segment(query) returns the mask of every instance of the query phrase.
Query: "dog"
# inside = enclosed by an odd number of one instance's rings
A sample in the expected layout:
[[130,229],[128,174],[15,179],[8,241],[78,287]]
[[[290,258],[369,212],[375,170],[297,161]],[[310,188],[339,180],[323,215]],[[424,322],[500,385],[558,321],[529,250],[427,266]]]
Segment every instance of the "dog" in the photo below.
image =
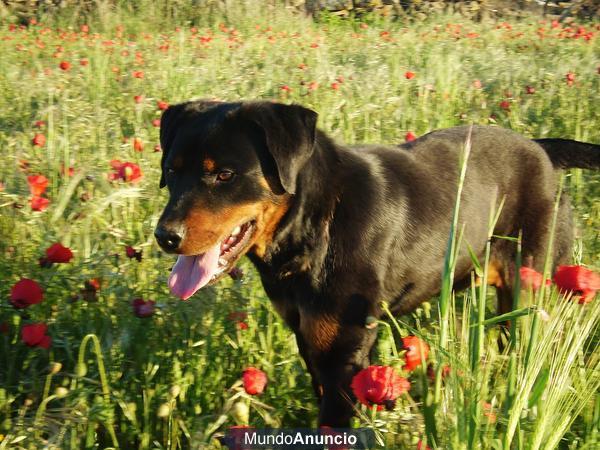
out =
[[[244,254],[258,269],[267,296],[295,334],[300,353],[307,364],[320,405],[319,425],[347,427],[353,414],[351,384],[352,375],[369,364],[369,353],[376,339],[377,330],[366,326],[368,318],[382,318],[381,301],[386,300],[394,314],[407,314],[440,291],[444,260],[457,194],[461,154],[468,140],[471,147],[460,204],[459,226],[463,229],[464,247],[458,256],[455,272],[456,287],[470,283],[473,263],[466,244],[480,261],[484,260],[490,212],[504,202],[493,235],[517,237],[522,232],[522,254],[528,266],[542,270],[549,245],[559,168],[600,168],[600,146],[562,139],[531,140],[505,129],[487,126],[463,126],[431,132],[415,140],[395,147],[379,145],[340,146],[316,127],[317,113],[300,105],[269,102],[243,102],[231,103],[199,100],[169,106],[161,118],[160,141],[163,149],[160,188],[167,186],[170,197],[155,230],[156,241],[164,251],[179,255],[168,281],[172,294],[184,299],[227,274]],[[492,239],[488,282],[496,287],[500,313],[511,310],[516,243],[505,239]],[[562,194],[557,215],[552,257],[553,266],[566,262],[570,257],[573,235],[568,197]]]

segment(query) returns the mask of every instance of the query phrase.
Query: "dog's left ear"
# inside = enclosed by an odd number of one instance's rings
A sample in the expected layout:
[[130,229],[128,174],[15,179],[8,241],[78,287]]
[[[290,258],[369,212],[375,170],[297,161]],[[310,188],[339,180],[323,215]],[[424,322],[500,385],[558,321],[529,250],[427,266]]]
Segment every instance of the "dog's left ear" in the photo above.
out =
[[287,193],[292,194],[296,193],[296,183],[298,174],[313,153],[315,144],[317,113],[311,110],[298,105],[286,105],[277,103],[261,102],[243,104],[240,111],[244,117],[258,125],[264,132],[267,147],[269,152],[274,159],[281,185]]

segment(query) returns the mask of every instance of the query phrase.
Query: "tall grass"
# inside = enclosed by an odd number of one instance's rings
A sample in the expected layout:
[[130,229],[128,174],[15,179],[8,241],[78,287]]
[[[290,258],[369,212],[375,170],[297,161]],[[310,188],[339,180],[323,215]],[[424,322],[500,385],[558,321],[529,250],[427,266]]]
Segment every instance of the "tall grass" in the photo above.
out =
[[[151,120],[158,118],[157,100],[173,102],[202,97],[229,99],[266,98],[302,103],[320,112],[319,126],[343,142],[399,143],[409,131],[419,135],[436,128],[466,123],[502,125],[532,137],[561,136],[600,143],[600,111],[596,107],[600,78],[597,72],[599,40],[557,36],[562,31],[533,18],[510,26],[494,23],[475,24],[448,15],[413,24],[367,16],[362,23],[329,18],[317,23],[276,10],[253,14],[250,9],[208,14],[192,28],[183,16],[178,29],[163,22],[151,3],[137,16],[125,8],[84,16],[39,17],[42,24],[12,31],[6,22],[0,26],[0,145],[4,163],[0,168],[0,275],[0,298],[7,299],[12,285],[21,277],[33,278],[44,287],[45,302],[18,313],[4,300],[0,304],[0,448],[110,448],[118,441],[120,448],[220,448],[217,438],[231,425],[277,426],[316,425],[317,408],[308,376],[292,336],[271,307],[252,268],[244,261],[244,281],[225,280],[183,303],[167,293],[166,278],[173,261],[154,245],[153,230],[166,197],[158,188],[160,153],[152,152],[159,135]],[[381,325],[377,361],[402,369],[403,355],[396,344],[397,335],[416,334],[430,343],[433,382],[425,369],[411,375],[412,389],[389,414],[362,411],[356,422],[375,426],[387,448],[414,448],[419,438],[438,448],[592,448],[597,444],[600,412],[598,395],[598,301],[583,306],[559,297],[555,290],[522,295],[516,313],[502,319],[515,323],[507,353],[497,352],[498,327],[493,317],[493,291],[482,285],[458,294],[451,291],[452,258],[448,259],[442,299],[432,299],[413,314]],[[599,175],[575,170],[565,178],[565,190],[572,194],[576,220],[580,224],[576,260],[594,266],[600,262]],[[20,341],[20,326],[31,321],[47,322],[53,343],[49,351],[27,347]],[[48,211],[30,211],[26,175],[39,173],[50,178]],[[240,387],[241,370],[253,364],[265,371],[271,381],[262,397],[248,397]],[[139,163],[144,175],[139,184],[108,181],[112,158]],[[50,244],[59,241],[73,249],[76,258],[70,263],[42,269],[36,262]],[[134,297],[157,300],[157,312],[149,319],[133,316],[130,303]],[[84,294],[84,283],[94,277],[101,282],[96,301]],[[240,329],[227,315],[237,311],[248,312],[247,329]],[[141,263],[124,256],[127,244],[143,252]],[[43,148],[30,145],[35,132],[48,138]],[[142,138],[144,151],[133,151],[132,137]],[[61,176],[61,166],[74,166],[74,176]],[[450,245],[460,236],[461,223],[455,223]],[[564,75],[575,72],[575,84],[569,87]],[[70,61],[71,70],[59,70],[59,61]],[[78,30],[84,22],[91,28],[88,34]],[[131,75],[141,69],[144,79]],[[134,95],[145,97],[136,105]]]

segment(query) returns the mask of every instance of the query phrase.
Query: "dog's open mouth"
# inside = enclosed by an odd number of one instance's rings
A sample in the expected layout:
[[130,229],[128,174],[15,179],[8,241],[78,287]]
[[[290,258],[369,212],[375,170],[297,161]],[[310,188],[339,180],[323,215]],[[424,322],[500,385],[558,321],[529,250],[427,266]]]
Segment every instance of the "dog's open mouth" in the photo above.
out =
[[198,290],[207,284],[218,280],[230,270],[246,249],[255,231],[255,221],[252,220],[236,227],[226,238],[212,247],[204,253],[190,256],[180,255],[169,277],[168,284],[172,293],[183,300],[190,297]]

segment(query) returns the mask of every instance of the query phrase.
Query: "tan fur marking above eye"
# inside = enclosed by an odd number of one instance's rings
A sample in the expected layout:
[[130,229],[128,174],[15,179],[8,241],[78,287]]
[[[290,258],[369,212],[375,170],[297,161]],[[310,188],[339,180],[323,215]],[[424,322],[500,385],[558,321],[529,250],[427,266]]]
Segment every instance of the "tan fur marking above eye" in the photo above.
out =
[[322,314],[317,316],[309,314],[301,314],[300,327],[300,331],[305,341],[311,346],[320,351],[325,351],[329,350],[335,339],[338,335],[340,327],[339,323],[335,317],[327,314]]
[[216,168],[216,164],[214,160],[209,158],[207,158],[203,160],[203,167],[206,172],[213,172]]

